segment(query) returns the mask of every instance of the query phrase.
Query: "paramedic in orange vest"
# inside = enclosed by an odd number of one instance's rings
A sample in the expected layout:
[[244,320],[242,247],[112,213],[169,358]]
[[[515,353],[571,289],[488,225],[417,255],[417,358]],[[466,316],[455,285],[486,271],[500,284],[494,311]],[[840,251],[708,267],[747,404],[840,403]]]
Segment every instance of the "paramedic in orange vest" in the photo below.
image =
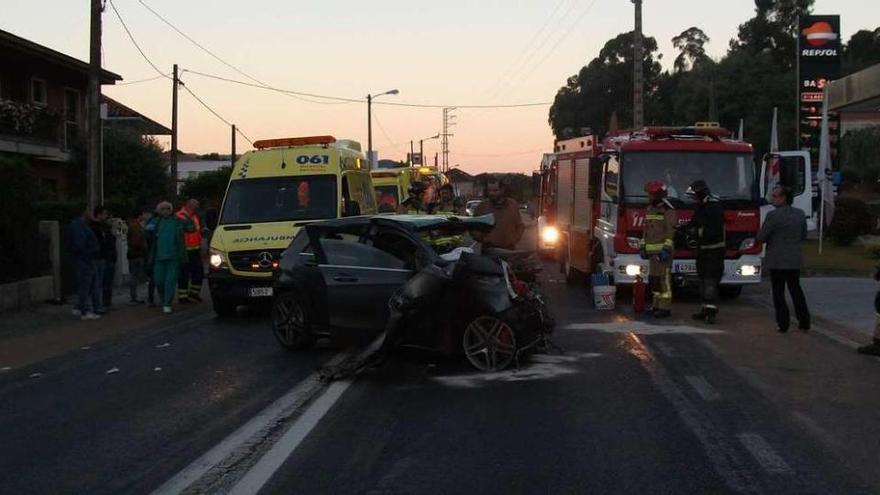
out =
[[200,294],[204,275],[204,270],[201,257],[202,229],[200,218],[197,213],[200,203],[195,199],[189,199],[175,215],[185,222],[192,222],[195,228],[193,232],[184,232],[184,241],[187,258],[181,266],[178,288],[178,298],[180,302],[185,303],[191,299],[197,301],[202,302]]

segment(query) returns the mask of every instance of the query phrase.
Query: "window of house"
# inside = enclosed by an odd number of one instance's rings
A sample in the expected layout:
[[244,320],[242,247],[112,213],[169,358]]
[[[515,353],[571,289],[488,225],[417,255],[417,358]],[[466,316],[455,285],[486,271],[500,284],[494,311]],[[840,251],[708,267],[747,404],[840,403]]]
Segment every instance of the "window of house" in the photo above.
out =
[[71,123],[78,124],[80,121],[80,93],[76,90],[68,88],[65,89],[64,110],[65,121]]
[[47,90],[47,86],[46,81],[38,78],[33,78],[31,84],[31,100],[33,104],[40,105],[46,105],[48,102]]

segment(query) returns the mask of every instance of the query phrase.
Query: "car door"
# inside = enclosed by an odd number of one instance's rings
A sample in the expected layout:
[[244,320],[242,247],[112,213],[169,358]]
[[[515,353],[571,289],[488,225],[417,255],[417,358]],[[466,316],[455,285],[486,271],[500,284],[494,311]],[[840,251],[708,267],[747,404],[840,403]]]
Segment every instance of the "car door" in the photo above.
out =
[[391,294],[412,276],[413,270],[407,267],[405,260],[367,243],[368,237],[345,234],[337,234],[320,239],[324,258],[319,265],[327,289],[329,320],[331,327],[360,330],[379,330],[384,328],[388,313],[387,306]]

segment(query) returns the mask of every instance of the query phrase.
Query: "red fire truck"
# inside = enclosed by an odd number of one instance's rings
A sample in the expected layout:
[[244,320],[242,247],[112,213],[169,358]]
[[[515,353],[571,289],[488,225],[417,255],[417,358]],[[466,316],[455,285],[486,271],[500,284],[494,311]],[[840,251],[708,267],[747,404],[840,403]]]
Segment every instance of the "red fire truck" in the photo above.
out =
[[[611,134],[601,141],[591,134],[556,142],[553,158],[542,163],[541,176],[539,249],[553,252],[567,280],[575,281],[587,274],[606,272],[617,285],[633,284],[638,276],[647,277],[649,262],[640,256],[639,250],[648,199],[643,188],[650,180],[660,180],[667,184],[670,202],[675,206],[679,224],[687,223],[693,215],[694,203],[684,195],[691,182],[704,179],[725,209],[727,246],[722,290],[728,295],[738,295],[743,285],[759,283],[761,279],[762,248],[755,238],[761,223],[760,207],[765,203],[765,173],[755,168],[752,145],[730,139],[727,131],[718,127],[650,127],[637,131],[622,131]],[[695,254],[682,239],[676,239],[673,279],[680,286],[694,281],[696,276]],[[803,185],[808,165],[792,161],[794,168],[786,175]],[[797,204],[805,202],[810,191],[802,187],[795,190]]]

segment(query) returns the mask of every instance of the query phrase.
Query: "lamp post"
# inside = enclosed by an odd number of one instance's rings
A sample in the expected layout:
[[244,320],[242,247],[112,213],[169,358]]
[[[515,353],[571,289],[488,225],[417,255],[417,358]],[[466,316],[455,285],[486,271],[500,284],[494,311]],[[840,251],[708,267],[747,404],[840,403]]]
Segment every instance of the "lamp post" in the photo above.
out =
[[397,89],[393,89],[376,95],[369,94],[367,95],[368,113],[368,159],[370,163],[370,168],[373,169],[372,156],[373,149],[372,144],[372,133],[371,110],[372,99],[378,97],[385,95],[396,95],[400,93]]
[[430,137],[424,138],[419,140],[420,144],[420,153],[421,165],[424,166],[425,164],[424,153],[424,149],[423,144],[425,140],[439,139],[440,135],[439,132],[438,134]]

